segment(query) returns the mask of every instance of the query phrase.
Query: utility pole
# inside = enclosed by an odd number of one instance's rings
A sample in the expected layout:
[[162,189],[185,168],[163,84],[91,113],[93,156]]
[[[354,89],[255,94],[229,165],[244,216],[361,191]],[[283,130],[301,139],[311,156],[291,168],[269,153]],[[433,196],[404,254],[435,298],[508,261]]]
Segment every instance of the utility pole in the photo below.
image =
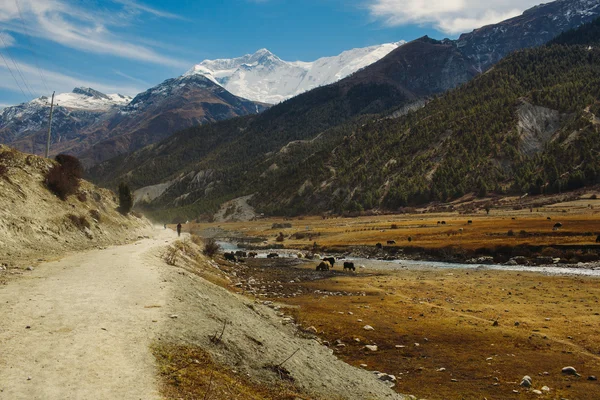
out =
[[47,159],[49,156],[50,147],[51,133],[51,129],[53,110],[53,103],[55,92],[53,92],[52,96],[50,112],[49,119],[48,133],[47,140],[45,156]]

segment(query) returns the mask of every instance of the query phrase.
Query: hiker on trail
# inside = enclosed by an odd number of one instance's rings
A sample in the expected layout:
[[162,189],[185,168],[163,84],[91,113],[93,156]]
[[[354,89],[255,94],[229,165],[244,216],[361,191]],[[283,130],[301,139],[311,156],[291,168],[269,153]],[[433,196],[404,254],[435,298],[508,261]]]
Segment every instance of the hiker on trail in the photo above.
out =
[[177,226],[177,230],[178,238],[181,234],[181,231],[182,227],[181,223],[178,223]]

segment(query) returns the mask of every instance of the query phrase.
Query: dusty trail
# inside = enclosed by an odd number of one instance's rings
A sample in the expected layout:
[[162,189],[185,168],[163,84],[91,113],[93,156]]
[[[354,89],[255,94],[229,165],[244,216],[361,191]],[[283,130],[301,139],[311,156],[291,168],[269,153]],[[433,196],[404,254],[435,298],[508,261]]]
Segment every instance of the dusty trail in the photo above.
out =
[[58,261],[44,264],[19,281],[0,288],[0,399],[160,399],[155,378],[154,359],[148,346],[160,331],[161,322],[168,318],[162,306],[167,302],[167,291],[160,275],[160,266],[150,253],[176,238],[172,231],[156,230],[152,239],[145,239],[133,244],[80,253]]

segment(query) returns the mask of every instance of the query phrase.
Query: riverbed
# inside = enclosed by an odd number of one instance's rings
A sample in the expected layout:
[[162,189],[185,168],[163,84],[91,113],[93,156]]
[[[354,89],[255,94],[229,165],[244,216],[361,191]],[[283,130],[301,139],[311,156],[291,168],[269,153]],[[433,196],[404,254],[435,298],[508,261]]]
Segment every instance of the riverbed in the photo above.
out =
[[[534,272],[549,275],[571,275],[595,277],[600,277],[600,263],[596,262],[592,263],[581,263],[574,265],[561,264],[536,266],[516,265],[484,264],[471,264],[415,260],[401,259],[390,260],[372,259],[348,256],[348,257],[339,258],[341,262],[346,261],[353,262],[358,269],[387,270],[418,269],[484,269],[504,271],[513,271]],[[280,257],[293,258],[298,258],[298,254],[304,254],[304,251],[289,249],[264,249],[253,251],[258,254],[256,258],[266,258],[268,254],[277,253]],[[223,251],[228,252],[241,250],[246,251],[238,247],[236,243],[223,241],[219,241],[218,243]],[[324,254],[320,256],[332,256]]]

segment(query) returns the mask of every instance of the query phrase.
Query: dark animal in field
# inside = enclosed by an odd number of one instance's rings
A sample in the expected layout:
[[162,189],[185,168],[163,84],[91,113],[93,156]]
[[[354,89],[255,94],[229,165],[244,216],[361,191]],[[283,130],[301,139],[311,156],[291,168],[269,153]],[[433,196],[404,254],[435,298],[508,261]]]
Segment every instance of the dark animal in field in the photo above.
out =
[[555,224],[554,223],[553,230],[557,230],[563,226],[562,223],[559,222]]
[[596,243],[600,243],[600,235],[598,235],[596,239]]
[[438,226],[440,223],[441,225],[441,221],[437,221]]
[[551,220],[551,217],[547,217],[547,220]]
[[237,257],[241,257],[245,258],[247,257],[247,253],[244,251],[236,251],[235,254]]
[[442,226],[443,225],[446,225],[446,221],[441,221]]
[[355,271],[355,267],[353,262],[344,262],[343,270],[350,270]]
[[316,268],[317,271],[329,271],[330,267],[331,269],[331,264],[327,261],[322,261]]
[[381,249],[383,248],[381,247],[383,247],[381,243],[377,243],[376,246],[376,248]]
[[472,220],[468,220],[468,224],[472,224],[474,222]]
[[257,257],[258,254],[255,252],[249,252],[248,255],[249,258],[253,258]]
[[396,241],[394,240],[388,240],[387,243],[388,245],[392,245],[396,244]]
[[322,259],[324,260],[322,261],[325,261],[329,263],[332,269],[335,263],[335,258],[333,257],[327,257]]
[[279,256],[279,254],[275,253],[269,253],[267,256],[267,258],[278,258]]
[[224,253],[224,258],[229,261],[236,262],[237,260],[234,253],[232,252],[230,253]]

